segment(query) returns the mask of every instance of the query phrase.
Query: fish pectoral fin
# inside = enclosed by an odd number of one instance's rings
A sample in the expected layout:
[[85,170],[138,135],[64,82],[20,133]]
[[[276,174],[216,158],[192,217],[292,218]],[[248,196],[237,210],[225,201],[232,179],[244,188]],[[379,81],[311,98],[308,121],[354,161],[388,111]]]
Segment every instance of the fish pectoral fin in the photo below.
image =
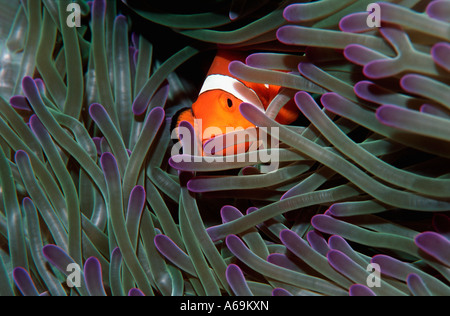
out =
[[194,121],[195,117],[194,116],[191,108],[184,108],[177,112],[172,118],[172,126],[171,130],[174,130],[172,129],[177,128],[182,121],[186,121],[190,123],[193,127],[194,125]]
[[186,121],[188,122],[195,128],[194,122],[195,118],[194,116],[191,108],[184,108],[177,112],[172,118],[171,131],[172,131],[177,128],[177,136],[178,134],[178,129],[179,125],[182,121]]
[[292,123],[298,119],[300,112],[300,111],[296,105],[294,100],[293,99],[285,105],[280,111],[276,119],[277,122],[284,125],[288,125]]

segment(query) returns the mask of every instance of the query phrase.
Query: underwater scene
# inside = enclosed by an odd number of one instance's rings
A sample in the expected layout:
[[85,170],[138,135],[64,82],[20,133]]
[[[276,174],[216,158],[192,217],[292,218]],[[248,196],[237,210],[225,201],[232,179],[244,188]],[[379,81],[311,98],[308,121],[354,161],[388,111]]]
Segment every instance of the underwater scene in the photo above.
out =
[[393,0],[381,2],[361,0],[193,0],[189,1],[111,0],[0,0],[0,235],[0,296],[132,296],[207,297],[230,296],[450,296],[450,0]]

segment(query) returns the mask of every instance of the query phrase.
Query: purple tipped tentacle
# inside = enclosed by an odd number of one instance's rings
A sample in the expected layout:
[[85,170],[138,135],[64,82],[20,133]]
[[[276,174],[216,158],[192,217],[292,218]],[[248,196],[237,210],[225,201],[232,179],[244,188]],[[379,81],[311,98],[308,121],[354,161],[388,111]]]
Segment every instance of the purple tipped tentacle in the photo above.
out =
[[174,242],[168,237],[161,234],[155,236],[154,242],[156,247],[160,253],[173,263],[191,275],[196,276],[197,274],[191,260],[187,254]]
[[414,296],[431,296],[431,294],[427,286],[419,275],[413,273],[409,275],[408,276],[406,282],[408,286],[409,289]]
[[39,293],[31,277],[27,271],[21,267],[18,267],[13,270],[13,278],[15,283],[19,289],[23,296],[39,296]]
[[88,291],[91,296],[107,296],[103,285],[102,274],[102,270],[100,262],[97,258],[93,257],[89,257],[86,261],[84,265],[84,275],[86,286]]
[[224,223],[230,222],[239,218],[243,217],[243,215],[236,207],[227,205],[225,206],[223,206],[220,212],[223,224]]
[[437,260],[449,268],[450,268],[450,241],[443,236],[437,233],[433,232],[424,232],[415,237],[415,241],[416,245],[423,251]]
[[226,272],[226,278],[228,282],[228,283],[235,294],[235,295],[240,296],[253,296],[253,295],[247,283],[243,273],[241,269],[237,265],[233,264],[231,264],[227,267]]
[[437,64],[448,72],[450,72],[450,44],[445,42],[435,44],[432,48],[431,53],[434,60],[436,64]]
[[368,26],[367,20],[368,18],[368,12],[357,12],[359,13],[354,13],[346,16],[342,18],[339,24],[339,28],[344,32],[355,33],[362,33],[370,31],[374,28]]
[[374,61],[386,59],[388,57],[376,51],[366,47],[359,44],[349,44],[344,50],[344,55],[346,59],[355,64],[360,66],[364,66]]
[[284,289],[280,288],[277,288],[272,291],[272,296],[293,296],[290,292]]
[[144,297],[145,295],[142,291],[136,288],[133,288],[129,290],[128,295],[129,296],[131,296]]
[[130,216],[134,216],[138,218],[140,218],[140,216],[143,211],[146,201],[146,192],[144,187],[142,186],[135,186],[131,192],[130,195],[128,205],[127,218]]
[[328,252],[330,250],[326,241],[322,234],[314,230],[310,231],[307,235],[307,239],[312,248],[315,250],[319,253],[325,256]]
[[434,19],[449,23],[450,23],[450,2],[447,0],[434,0],[436,1],[431,1],[428,5],[426,9],[426,14],[427,12],[428,16]]
[[29,104],[26,97],[22,96],[18,95],[19,96],[15,96],[11,97],[10,102],[11,106],[17,110],[25,111],[30,112],[32,111],[32,109]]
[[376,296],[376,295],[371,289],[364,285],[358,284],[356,284],[350,287],[349,292],[350,296]]

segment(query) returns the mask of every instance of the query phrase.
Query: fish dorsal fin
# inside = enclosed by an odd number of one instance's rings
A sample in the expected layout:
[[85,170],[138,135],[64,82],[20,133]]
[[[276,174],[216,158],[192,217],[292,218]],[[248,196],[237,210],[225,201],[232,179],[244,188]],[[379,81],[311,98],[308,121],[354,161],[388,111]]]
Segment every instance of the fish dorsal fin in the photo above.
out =
[[216,55],[212,63],[208,72],[207,76],[215,74],[219,74],[227,76],[234,77],[229,70],[229,64],[233,61],[238,61],[245,62],[247,55],[245,53],[228,50],[219,50]]

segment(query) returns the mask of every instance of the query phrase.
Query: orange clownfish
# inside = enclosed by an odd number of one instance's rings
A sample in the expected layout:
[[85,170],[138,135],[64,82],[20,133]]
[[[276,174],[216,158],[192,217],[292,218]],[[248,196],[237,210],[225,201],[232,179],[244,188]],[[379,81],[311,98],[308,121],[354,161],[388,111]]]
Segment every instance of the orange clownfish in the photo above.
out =
[[[219,134],[212,135],[205,130],[212,127],[224,134],[231,128],[241,128],[246,129],[256,127],[241,115],[239,108],[240,104],[244,102],[252,104],[258,107],[261,111],[265,112],[271,102],[279,92],[282,87],[249,82],[237,78],[230,73],[229,68],[229,64],[233,61],[238,61],[245,62],[247,54],[225,50],[219,50],[209,70],[197,100],[193,104],[191,108],[184,109],[175,115],[173,122],[176,128],[183,120],[188,122],[195,128],[199,144],[202,145]],[[299,115],[299,111],[294,102],[292,101],[283,107],[276,118],[276,121],[282,124],[289,124],[295,121]],[[200,127],[195,122],[201,121]]]

